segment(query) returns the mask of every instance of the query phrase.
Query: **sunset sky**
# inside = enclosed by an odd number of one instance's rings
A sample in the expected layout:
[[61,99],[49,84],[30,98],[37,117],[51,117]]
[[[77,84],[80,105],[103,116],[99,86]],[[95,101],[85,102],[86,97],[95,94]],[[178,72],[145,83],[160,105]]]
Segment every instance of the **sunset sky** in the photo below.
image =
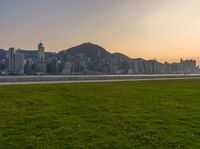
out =
[[192,58],[200,61],[200,0],[0,0],[0,48],[8,49],[9,47],[13,47],[27,49],[36,49],[37,44],[41,39],[44,43],[47,51],[59,51],[86,42],[90,42],[98,44],[105,48],[110,52],[120,52],[134,58],[139,57],[147,59],[151,59],[155,58],[160,61],[177,61],[181,58]]

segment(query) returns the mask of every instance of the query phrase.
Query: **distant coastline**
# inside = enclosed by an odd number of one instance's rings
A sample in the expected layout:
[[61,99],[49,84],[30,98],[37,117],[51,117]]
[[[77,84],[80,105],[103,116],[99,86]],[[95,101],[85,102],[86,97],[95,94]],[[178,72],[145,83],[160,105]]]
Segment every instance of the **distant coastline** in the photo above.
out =
[[86,43],[61,51],[57,53],[53,52],[45,52],[45,48],[43,43],[39,42],[37,50],[26,50],[11,48],[7,50],[0,49],[0,71],[2,75],[31,75],[40,74],[42,75],[47,74],[54,75],[58,74],[71,75],[85,75],[83,74],[92,75],[115,74],[191,74],[200,72],[199,66],[197,66],[196,60],[185,60],[181,59],[180,62],[168,63],[169,62],[161,63],[154,59],[152,60],[147,60],[140,58],[131,58],[121,53],[111,53],[102,47],[98,45],[90,43]]

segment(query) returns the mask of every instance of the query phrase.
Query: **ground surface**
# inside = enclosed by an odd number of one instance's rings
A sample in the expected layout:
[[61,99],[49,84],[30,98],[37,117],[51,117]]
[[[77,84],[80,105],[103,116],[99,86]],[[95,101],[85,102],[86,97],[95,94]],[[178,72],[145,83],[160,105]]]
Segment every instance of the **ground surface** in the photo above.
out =
[[53,148],[106,148],[104,149],[120,148],[200,148],[200,80],[169,80],[167,81],[152,81],[130,82],[91,83],[63,84],[37,85],[0,86],[0,148],[13,148],[17,149],[26,148]]
[[54,84],[73,83],[93,82],[110,82],[135,81],[154,80],[166,80],[191,79],[200,79],[200,74],[141,74],[135,75],[137,74],[132,74],[130,75],[46,75],[26,76],[0,76],[0,85],[12,85],[39,84]]

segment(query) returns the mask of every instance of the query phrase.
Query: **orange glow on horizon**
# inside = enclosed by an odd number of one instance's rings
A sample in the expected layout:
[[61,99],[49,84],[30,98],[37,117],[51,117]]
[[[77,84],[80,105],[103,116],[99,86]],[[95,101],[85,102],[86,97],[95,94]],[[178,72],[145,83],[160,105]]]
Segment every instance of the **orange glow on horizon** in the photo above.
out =
[[46,50],[56,52],[87,42],[95,43],[103,47],[112,53],[115,52],[119,52],[133,58],[156,59],[162,62],[166,61],[173,62],[173,61],[178,62],[181,58],[186,59],[193,59],[200,60],[200,19],[200,0],[155,0],[151,1],[147,0],[131,1],[111,0],[107,1],[103,0],[99,1],[95,0],[91,1],[87,0],[83,2],[82,0],[70,1],[62,1],[46,0],[42,1],[36,0],[34,1],[21,1],[17,2],[13,1],[9,1],[1,2],[0,9],[1,26],[0,31],[2,36],[0,38],[0,48],[7,49],[11,47],[34,50],[39,40],[43,40]]

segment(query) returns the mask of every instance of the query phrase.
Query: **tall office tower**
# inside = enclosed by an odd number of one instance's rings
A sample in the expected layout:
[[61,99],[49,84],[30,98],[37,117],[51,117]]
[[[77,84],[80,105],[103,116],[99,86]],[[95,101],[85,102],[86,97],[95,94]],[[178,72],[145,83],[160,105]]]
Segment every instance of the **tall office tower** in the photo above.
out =
[[47,66],[45,60],[45,51],[44,53],[45,49],[41,41],[38,45],[38,51],[37,55],[38,53],[37,58],[38,56],[36,67],[36,72],[39,74],[46,74],[47,70]]
[[16,53],[15,56],[15,69],[16,73],[20,74],[24,74],[24,55],[19,53]]
[[45,60],[45,52],[44,54],[45,50],[45,49],[42,42],[41,41],[38,45],[38,61],[40,62],[44,62]]
[[10,73],[14,73],[15,71],[15,48],[9,48],[8,55],[8,70]]

